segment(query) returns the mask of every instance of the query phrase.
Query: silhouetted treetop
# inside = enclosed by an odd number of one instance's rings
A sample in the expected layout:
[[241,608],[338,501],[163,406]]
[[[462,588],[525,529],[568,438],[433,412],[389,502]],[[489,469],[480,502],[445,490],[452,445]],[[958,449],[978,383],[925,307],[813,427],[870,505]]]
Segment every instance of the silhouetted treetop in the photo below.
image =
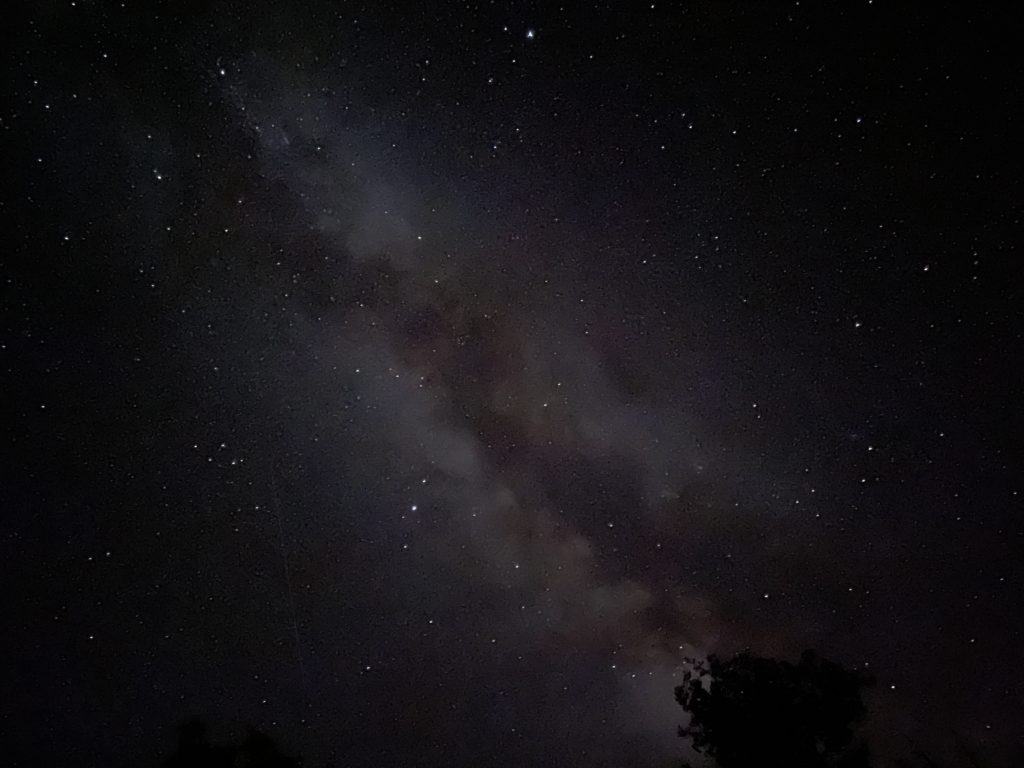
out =
[[865,714],[861,691],[871,680],[805,650],[798,664],[762,658],[744,652],[725,662],[714,655],[703,661],[690,660],[692,666],[675,692],[677,701],[690,715],[689,725],[680,729],[680,735],[691,739],[695,750],[713,758],[721,768],[858,768],[869,765],[865,746],[855,739],[855,728]]
[[299,761],[284,755],[269,736],[251,729],[240,745],[211,743],[207,725],[198,719],[191,719],[180,726],[177,751],[164,763],[165,768],[299,768]]

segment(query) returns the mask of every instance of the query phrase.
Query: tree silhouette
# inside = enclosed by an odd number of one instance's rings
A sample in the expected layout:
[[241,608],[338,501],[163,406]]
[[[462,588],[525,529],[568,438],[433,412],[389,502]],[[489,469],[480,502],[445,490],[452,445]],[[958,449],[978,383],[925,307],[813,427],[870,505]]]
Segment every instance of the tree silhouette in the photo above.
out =
[[281,753],[274,742],[265,734],[251,729],[240,745],[213,744],[210,740],[207,725],[198,719],[192,719],[180,726],[177,751],[164,763],[165,768],[299,768],[300,762]]
[[689,660],[692,666],[675,692],[677,702],[691,715],[689,725],[680,729],[680,736],[691,738],[695,751],[711,756],[721,768],[864,768],[868,765],[867,748],[855,738],[855,729],[865,712],[860,692],[871,680],[805,650],[798,664],[757,657],[745,652],[725,661],[713,655],[705,661]]

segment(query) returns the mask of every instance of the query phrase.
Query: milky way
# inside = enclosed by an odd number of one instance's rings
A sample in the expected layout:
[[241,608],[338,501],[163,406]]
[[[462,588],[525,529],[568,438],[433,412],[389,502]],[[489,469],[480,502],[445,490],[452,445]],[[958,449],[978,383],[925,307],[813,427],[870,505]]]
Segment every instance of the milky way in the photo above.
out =
[[138,8],[45,5],[17,34],[4,70],[17,107],[2,118],[16,182],[7,200],[4,362],[16,417],[10,431],[6,559],[20,588],[10,596],[5,687],[18,692],[0,711],[20,764],[129,765],[170,753],[177,722],[197,714],[228,735],[245,722],[263,728],[311,765],[664,765],[686,756],[673,690],[688,658],[743,650],[792,659],[805,647],[875,675],[865,733],[883,761],[919,746],[943,757],[967,746],[1000,760],[1017,744],[1012,712],[1024,706],[1020,670],[999,670],[1020,643],[1019,405],[1020,279],[1009,258],[1019,235],[1019,182],[1004,153],[1018,117],[1007,101],[1012,72],[992,62],[1001,40],[957,20],[861,8],[831,15],[797,6],[476,10],[212,5]]

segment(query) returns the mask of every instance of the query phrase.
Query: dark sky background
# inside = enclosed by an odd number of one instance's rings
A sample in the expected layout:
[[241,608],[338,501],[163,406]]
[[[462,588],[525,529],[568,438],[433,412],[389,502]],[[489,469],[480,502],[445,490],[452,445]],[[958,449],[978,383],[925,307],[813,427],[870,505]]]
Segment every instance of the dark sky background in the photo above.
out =
[[10,765],[150,766],[173,749],[177,722],[201,714],[227,735],[244,722],[263,728],[313,766],[664,766],[686,755],[674,693],[683,657],[741,650],[793,659],[803,647],[876,675],[866,729],[879,765],[918,747],[953,761],[965,745],[999,767],[1021,746],[1024,543],[1022,451],[1021,114],[1020,17],[860,0],[856,3],[486,3],[444,4],[101,2],[81,0],[13,6],[3,26],[2,363],[4,410],[0,731]]

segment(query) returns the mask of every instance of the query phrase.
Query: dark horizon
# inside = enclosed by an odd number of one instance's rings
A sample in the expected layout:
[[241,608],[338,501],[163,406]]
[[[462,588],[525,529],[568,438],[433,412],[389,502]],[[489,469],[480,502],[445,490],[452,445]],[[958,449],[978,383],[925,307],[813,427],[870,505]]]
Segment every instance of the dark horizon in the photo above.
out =
[[5,407],[3,672],[0,729],[12,765],[154,765],[173,750],[177,725],[189,717],[255,726],[311,765],[668,765],[687,757],[674,695],[683,658],[750,651],[792,661],[806,648],[875,677],[864,728],[877,766],[919,750],[954,765],[966,746],[997,767],[1021,750],[1024,523],[1021,516],[1022,350],[1020,22],[1009,13],[895,3],[483,4],[108,2],[40,2],[10,15],[3,48],[3,387]]

